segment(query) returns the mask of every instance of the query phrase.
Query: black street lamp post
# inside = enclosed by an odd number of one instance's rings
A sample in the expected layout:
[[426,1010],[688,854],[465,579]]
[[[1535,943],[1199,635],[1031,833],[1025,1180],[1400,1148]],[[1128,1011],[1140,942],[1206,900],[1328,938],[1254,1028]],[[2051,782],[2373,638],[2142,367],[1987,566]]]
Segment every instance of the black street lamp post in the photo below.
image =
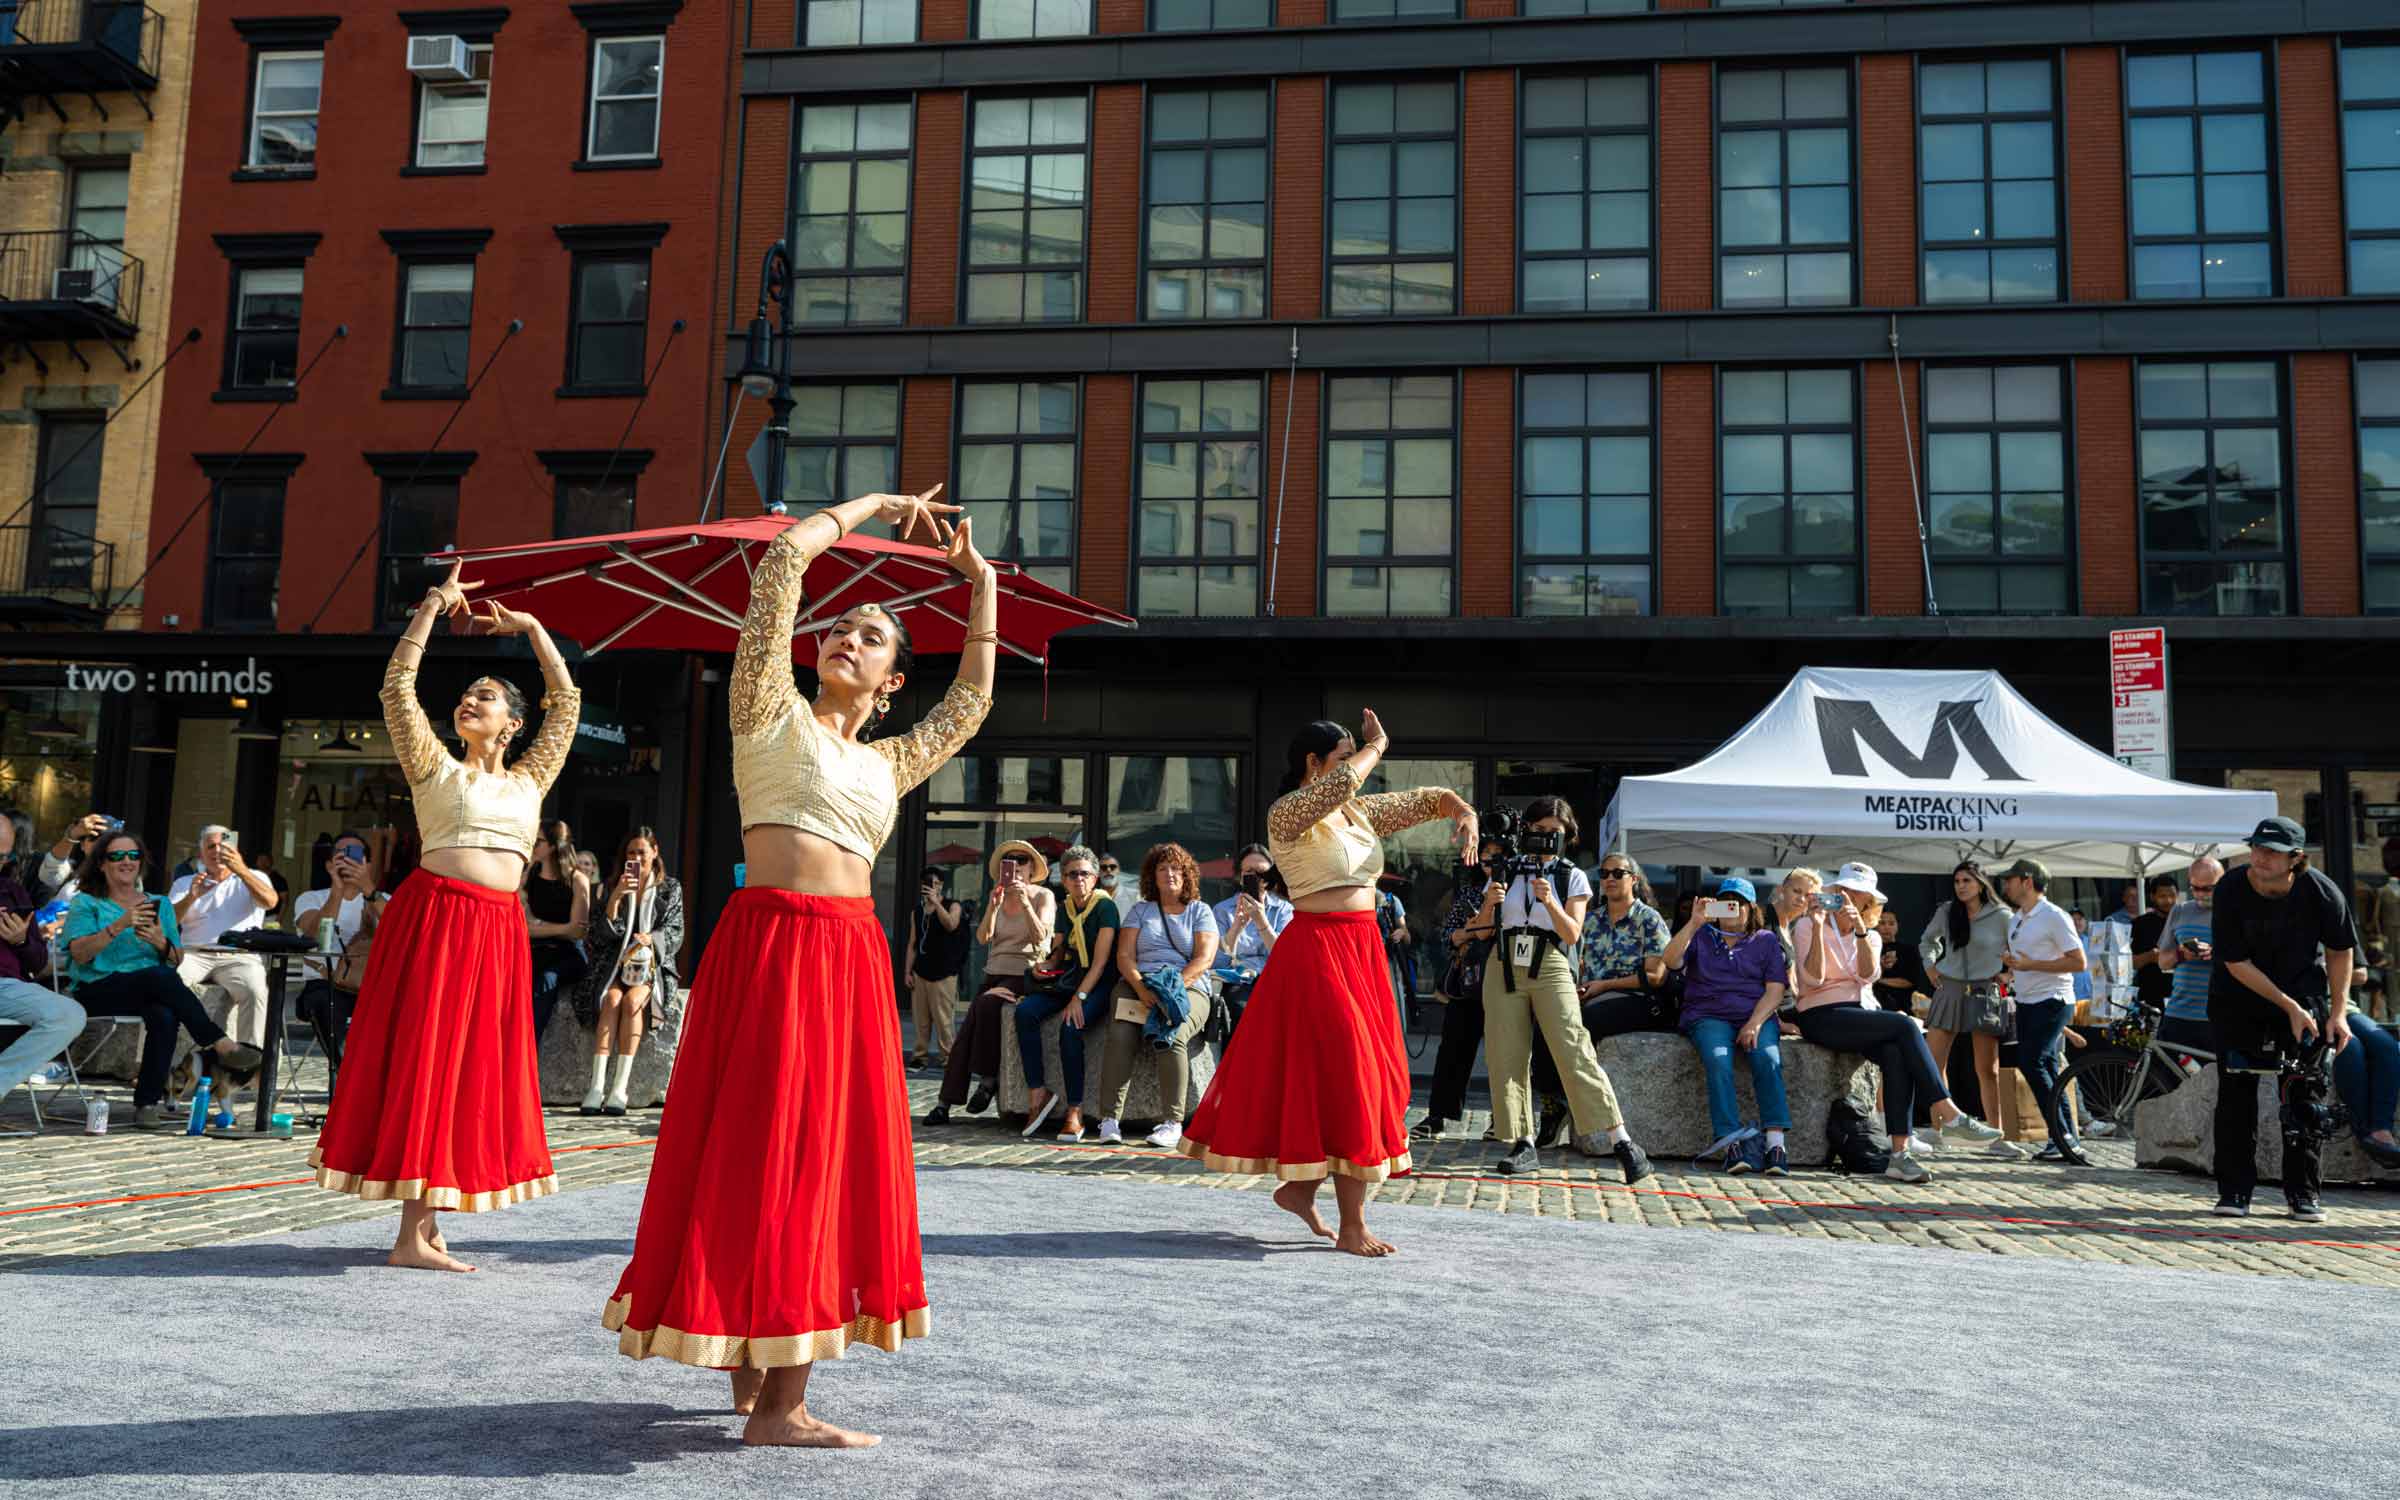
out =
[[[790,363],[790,339],[792,328],[793,267],[786,243],[778,239],[766,252],[762,265],[758,304],[746,334],[744,362],[738,379],[745,394],[767,400],[770,408],[764,502],[768,514],[786,514],[783,492],[790,419],[794,407]],[[767,312],[771,302],[777,311],[777,324],[770,334]],[[772,357],[766,347],[772,337]]]

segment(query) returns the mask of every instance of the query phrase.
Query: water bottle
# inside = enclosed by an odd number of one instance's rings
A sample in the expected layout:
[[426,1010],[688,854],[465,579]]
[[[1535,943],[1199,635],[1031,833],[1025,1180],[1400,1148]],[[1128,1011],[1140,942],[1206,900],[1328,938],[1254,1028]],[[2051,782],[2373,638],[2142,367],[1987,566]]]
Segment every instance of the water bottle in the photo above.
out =
[[316,950],[319,955],[329,958],[337,957],[341,951],[337,914],[328,910],[324,915],[317,930]]
[[107,1133],[109,1108],[106,1098],[95,1098],[88,1101],[85,1133],[91,1135],[103,1135]]
[[204,1134],[208,1123],[211,1078],[203,1072],[197,1083],[186,1131],[187,1136],[200,1136]]

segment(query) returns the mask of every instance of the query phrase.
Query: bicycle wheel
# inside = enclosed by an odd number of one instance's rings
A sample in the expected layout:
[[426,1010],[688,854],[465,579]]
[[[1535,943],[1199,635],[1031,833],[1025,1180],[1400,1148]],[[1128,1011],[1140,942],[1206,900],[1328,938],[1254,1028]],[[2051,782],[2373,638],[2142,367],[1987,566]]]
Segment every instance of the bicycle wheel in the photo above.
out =
[[[2120,1136],[2130,1137],[2134,1122],[2134,1109],[2141,1099],[2156,1097],[2172,1089],[2172,1084],[2160,1076],[2174,1071],[2153,1058],[2147,1078],[2140,1072],[2145,1054],[2118,1048],[2096,1046],[2086,1050],[2059,1075],[2060,1092],[2074,1085],[2089,1130],[2090,1122],[2107,1121]],[[2136,1078],[2140,1079],[2140,1093],[2136,1095]]]

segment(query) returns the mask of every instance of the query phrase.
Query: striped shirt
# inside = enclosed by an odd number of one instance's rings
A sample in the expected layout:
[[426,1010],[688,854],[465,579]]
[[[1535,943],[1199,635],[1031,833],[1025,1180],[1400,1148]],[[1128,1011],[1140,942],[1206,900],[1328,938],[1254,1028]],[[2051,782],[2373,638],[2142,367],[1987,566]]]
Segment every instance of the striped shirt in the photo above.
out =
[[[2165,1006],[2165,1014],[2172,1018],[2206,1021],[2208,1013],[2207,999],[2213,965],[2209,962],[2180,957],[2171,974],[2172,987]],[[2211,941],[2212,908],[2189,899],[2177,902],[2168,915],[2162,946],[2191,942],[2207,944]]]

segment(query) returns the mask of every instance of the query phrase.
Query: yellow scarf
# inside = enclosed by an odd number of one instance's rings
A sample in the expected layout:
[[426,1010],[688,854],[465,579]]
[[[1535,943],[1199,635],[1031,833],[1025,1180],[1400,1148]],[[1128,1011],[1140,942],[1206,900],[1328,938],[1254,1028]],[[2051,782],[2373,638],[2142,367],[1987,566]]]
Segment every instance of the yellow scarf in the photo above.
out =
[[1096,885],[1093,894],[1080,910],[1076,908],[1071,897],[1061,904],[1068,917],[1070,940],[1081,965],[1088,970],[1091,963],[1089,948],[1084,929],[1085,920],[1103,898]]

